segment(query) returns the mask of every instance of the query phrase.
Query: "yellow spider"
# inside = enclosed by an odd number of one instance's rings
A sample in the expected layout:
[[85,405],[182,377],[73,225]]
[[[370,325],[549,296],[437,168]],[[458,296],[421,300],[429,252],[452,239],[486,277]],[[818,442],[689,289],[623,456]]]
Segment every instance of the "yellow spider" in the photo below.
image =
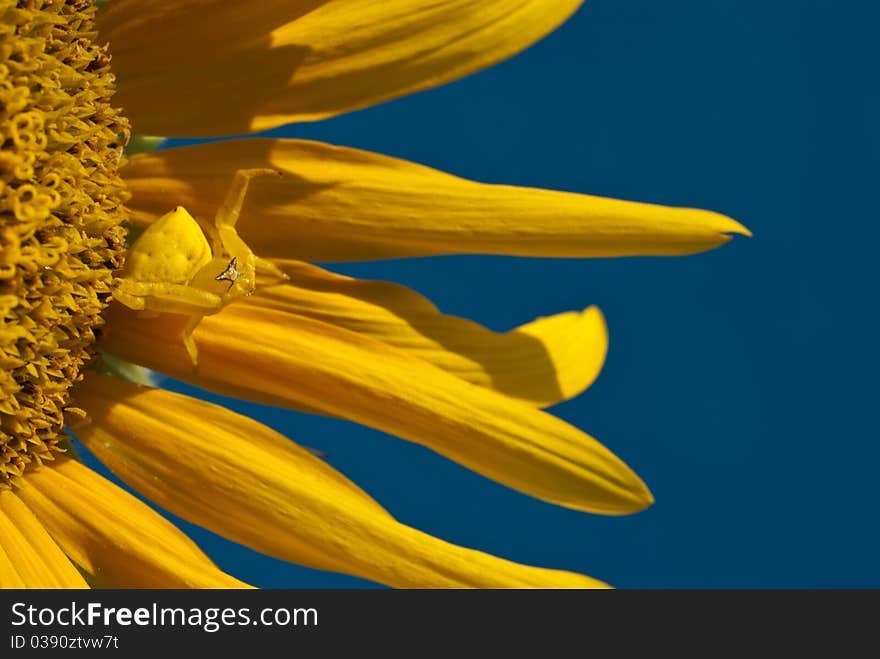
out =
[[183,343],[194,366],[198,363],[198,352],[192,334],[204,316],[217,313],[236,298],[251,295],[255,290],[257,270],[284,279],[289,278],[273,264],[256,256],[239,236],[235,228],[250,180],[257,176],[282,174],[272,169],[250,169],[237,171],[225,200],[216,213],[214,226],[209,229],[210,245],[199,223],[180,205],[150,225],[130,247],[113,298],[131,309],[152,313],[164,312],[191,316],[182,334]]

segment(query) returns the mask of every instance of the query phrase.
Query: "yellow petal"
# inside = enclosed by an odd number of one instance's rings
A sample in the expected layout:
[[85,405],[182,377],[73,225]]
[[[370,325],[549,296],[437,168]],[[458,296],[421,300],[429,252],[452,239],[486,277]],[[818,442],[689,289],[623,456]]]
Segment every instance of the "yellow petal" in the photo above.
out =
[[275,557],[321,569],[344,572],[397,587],[437,588],[442,587],[597,587],[605,584],[578,574],[521,565],[441,541],[399,523],[365,493],[331,467],[272,430],[248,418],[201,400],[106,377],[89,377],[76,394],[89,410],[90,420],[76,423],[75,434],[118,476],[153,501],[180,516],[235,541]]
[[329,414],[347,418],[424,445],[480,473],[533,496],[575,509],[610,514],[624,514],[638,511],[653,502],[646,486],[628,467],[596,440],[557,418],[511,398],[468,383],[406,353],[365,336],[307,318],[263,308],[232,304],[216,315],[205,317],[193,335],[199,350],[199,365],[195,374],[179,339],[186,318],[169,314],[146,320],[114,304],[103,346],[117,356],[220,393],[271,404],[302,404]]
[[52,535],[67,555],[85,571],[110,586],[124,588],[239,588],[247,585],[220,571],[184,534],[142,502],[73,459],[61,456],[48,467],[29,471],[26,478],[19,479],[20,486],[15,492]]
[[25,588],[28,586],[21,577],[11,559],[0,544],[0,589],[16,589]]
[[180,204],[200,219],[210,221],[222,201],[236,169],[270,167],[288,174],[253,181],[238,227],[244,239],[261,257],[325,262],[467,253],[552,257],[578,257],[687,254],[714,248],[730,240],[730,233],[750,233],[743,226],[728,217],[708,211],[653,205],[571,193],[472,182],[409,162],[367,152],[301,140],[256,138],[218,142],[135,155],[122,171],[134,199],[129,203],[134,221],[145,225]]
[[170,136],[213,136],[261,130],[293,121],[314,120],[357,109],[455,80],[514,55],[555,29],[578,7],[582,0],[327,0],[261,0],[245,4],[223,0],[176,0],[172,2],[143,2],[139,0],[114,0],[98,18],[100,38],[110,42],[114,68],[121,76],[115,101],[122,105],[141,133]]
[[[31,588],[88,588],[87,583],[25,504],[10,489],[0,490],[0,566],[0,588],[12,587]],[[4,569],[4,556],[7,564]]]
[[548,405],[576,396],[589,386],[599,374],[607,351],[607,329],[602,314],[594,306],[582,312],[570,312],[542,318],[505,333],[496,333],[466,319],[443,314],[428,300],[410,289],[388,282],[359,280],[333,273],[305,263],[292,261],[283,263],[283,270],[291,279],[284,283],[272,282],[258,288],[256,294],[243,300],[243,304],[270,308],[319,320],[371,337],[407,352],[467,381],[537,405]]

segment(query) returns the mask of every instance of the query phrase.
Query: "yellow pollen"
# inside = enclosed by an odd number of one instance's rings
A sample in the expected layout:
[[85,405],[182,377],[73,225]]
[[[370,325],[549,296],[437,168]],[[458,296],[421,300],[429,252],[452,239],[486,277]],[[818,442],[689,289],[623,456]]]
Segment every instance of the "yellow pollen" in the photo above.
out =
[[63,436],[65,410],[71,411],[67,389],[82,378],[82,367],[91,360],[101,315],[111,295],[114,271],[121,267],[125,252],[124,203],[128,198],[117,172],[129,132],[127,120],[109,104],[114,89],[107,50],[94,44],[93,8],[91,0],[0,0],[0,319],[0,487],[6,486],[28,466],[52,459]]

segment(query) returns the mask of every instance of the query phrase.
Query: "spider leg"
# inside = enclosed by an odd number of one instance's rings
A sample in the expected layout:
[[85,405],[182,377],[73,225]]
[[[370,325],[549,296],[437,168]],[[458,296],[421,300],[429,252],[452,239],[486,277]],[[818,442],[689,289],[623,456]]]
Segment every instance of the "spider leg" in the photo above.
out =
[[257,273],[272,276],[283,281],[289,281],[290,277],[275,264],[269,260],[257,256],[255,259],[255,264]]
[[277,170],[265,168],[257,168],[253,169],[241,169],[236,171],[231,185],[224,199],[215,216],[215,225],[217,236],[223,249],[227,254],[235,255],[249,250],[235,230],[251,179],[263,176],[274,176],[279,177],[283,174]]
[[193,337],[193,333],[202,320],[203,316],[190,316],[181,334],[184,346],[195,370],[198,364],[198,350]]

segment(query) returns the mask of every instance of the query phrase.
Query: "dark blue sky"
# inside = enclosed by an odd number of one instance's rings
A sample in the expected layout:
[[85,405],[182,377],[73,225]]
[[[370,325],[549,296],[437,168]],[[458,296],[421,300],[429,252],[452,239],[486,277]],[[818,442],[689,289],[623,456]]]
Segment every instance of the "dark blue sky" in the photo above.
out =
[[[516,58],[457,83],[329,121],[283,128],[273,134],[323,140],[399,156],[476,180],[545,187],[645,201],[710,208],[738,218],[756,234],[710,253],[684,258],[553,260],[470,256],[346,265],[335,269],[364,278],[390,279],[414,287],[444,309],[501,331],[538,316],[598,303],[607,316],[611,338],[609,359],[597,383],[580,397],[551,411],[602,440],[644,477],[658,500],[650,510],[632,517],[606,518],[564,510],[508,490],[417,446],[350,423],[241,404],[235,406],[301,442],[328,451],[330,461],[405,522],[449,540],[523,562],[584,572],[623,587],[880,587],[876,470],[880,460],[877,426],[878,220],[878,52],[880,9],[868,2],[721,0],[591,0],[559,31]],[[292,566],[260,556],[185,526],[223,568],[256,585],[282,587],[361,587],[368,582]]]

